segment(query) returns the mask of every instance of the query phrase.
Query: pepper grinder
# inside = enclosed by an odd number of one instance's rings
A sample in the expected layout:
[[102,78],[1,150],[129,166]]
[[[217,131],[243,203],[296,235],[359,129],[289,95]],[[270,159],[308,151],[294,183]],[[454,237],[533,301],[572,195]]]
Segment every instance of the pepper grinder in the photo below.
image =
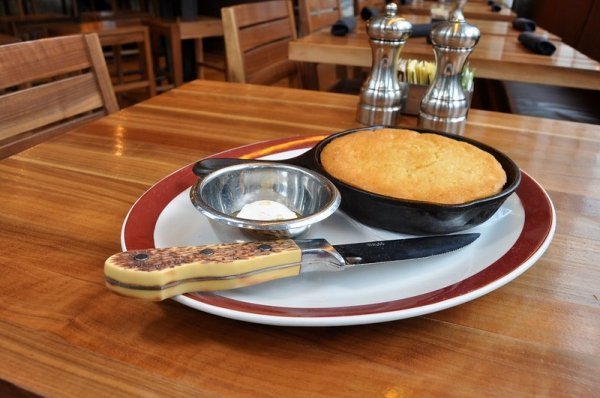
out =
[[458,0],[449,20],[440,22],[433,27],[431,34],[431,39],[434,49],[436,64],[436,73],[433,81],[421,101],[418,123],[418,127],[458,134],[463,134],[470,102],[461,83],[462,72],[468,57],[480,39],[480,32],[477,27],[468,23],[461,12],[467,0]]
[[361,89],[360,97],[357,112],[357,121],[366,125],[377,125],[394,126],[406,102],[408,91],[408,84],[399,82],[398,73],[398,64],[400,52],[412,31],[412,25],[403,18],[397,16],[398,6],[394,2],[386,4],[384,15],[371,18],[367,23],[367,30],[372,50],[372,68],[369,76]]
[[465,18],[463,12],[464,7],[466,4],[468,0],[457,0],[455,4],[455,6],[451,12],[451,15],[455,18],[459,19],[460,20],[465,20]]

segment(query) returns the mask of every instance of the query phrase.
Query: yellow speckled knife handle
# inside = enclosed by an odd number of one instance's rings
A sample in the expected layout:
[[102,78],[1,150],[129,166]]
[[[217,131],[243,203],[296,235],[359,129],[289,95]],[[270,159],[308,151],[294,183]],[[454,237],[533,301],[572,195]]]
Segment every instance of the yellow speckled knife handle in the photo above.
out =
[[232,243],[129,251],[115,254],[106,260],[104,270],[107,287],[114,292],[127,296],[153,300],[162,300],[185,292],[222,290],[248,286],[276,279],[299,275],[302,252],[293,240],[273,240],[275,241]]

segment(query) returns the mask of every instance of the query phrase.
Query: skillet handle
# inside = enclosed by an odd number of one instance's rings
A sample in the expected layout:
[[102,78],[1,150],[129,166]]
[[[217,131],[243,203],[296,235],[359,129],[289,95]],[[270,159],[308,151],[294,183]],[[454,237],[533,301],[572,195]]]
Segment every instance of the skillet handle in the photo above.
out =
[[247,159],[231,158],[208,158],[199,161],[194,164],[193,168],[193,172],[196,176],[200,177],[204,177],[210,173],[216,170],[226,167],[239,164],[246,163],[267,162],[271,162],[266,160]]
[[314,158],[315,154],[315,148],[313,148],[296,157],[282,160],[247,159],[231,158],[209,158],[200,160],[195,163],[193,167],[193,173],[198,177],[203,178],[210,173],[219,169],[230,166],[245,163],[254,163],[258,162],[265,163],[281,163],[303,167],[314,171],[318,171]]

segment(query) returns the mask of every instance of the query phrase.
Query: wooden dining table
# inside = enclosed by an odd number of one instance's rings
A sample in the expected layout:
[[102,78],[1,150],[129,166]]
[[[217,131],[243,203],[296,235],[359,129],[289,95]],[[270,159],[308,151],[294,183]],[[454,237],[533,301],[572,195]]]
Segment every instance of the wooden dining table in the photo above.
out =
[[[389,319],[341,317],[342,323],[320,323],[318,308],[333,306],[325,295],[310,308],[286,313],[267,306],[263,314],[251,314],[252,302],[236,312],[251,317],[243,321],[226,310],[218,314],[175,300],[153,302],[119,296],[106,289],[102,264],[132,240],[152,242],[163,222],[175,222],[164,238],[194,240],[187,225],[201,215],[165,211],[175,201],[191,208],[185,192],[195,180],[190,167],[197,160],[225,151],[232,156],[257,157],[288,148],[291,142],[308,148],[329,134],[356,127],[357,96],[278,87],[195,80],[0,161],[2,276],[0,280],[0,396],[81,396],[316,397],[511,396],[591,397],[600,395],[600,275],[597,264],[600,253],[600,126],[490,112],[471,109],[464,135],[502,151],[517,163],[524,175],[513,204],[527,203],[523,230],[504,265],[523,255],[516,247],[533,247],[536,254],[502,279],[493,281],[467,300],[447,301],[464,282],[449,286],[439,298],[446,305],[436,308],[417,305],[418,313],[393,312]],[[272,292],[284,302],[301,293],[290,279],[290,289]],[[415,127],[416,118],[402,117],[398,125]],[[526,236],[545,236],[540,248]],[[354,307],[358,315],[373,305]],[[138,212],[141,205],[158,210]],[[504,209],[500,216],[519,216]],[[209,302],[221,296],[207,295]],[[349,293],[360,295],[360,288]]]
[[210,67],[215,68],[215,66],[206,64],[204,60],[204,53],[203,38],[223,37],[223,28],[220,18],[205,16],[199,16],[194,20],[183,20],[180,18],[146,18],[142,21],[149,27],[152,40],[157,42],[161,37],[169,43],[168,48],[169,55],[167,58],[171,68],[172,80],[171,84],[175,86],[181,85],[184,80],[184,73],[182,53],[182,40],[194,40],[195,60],[199,79],[204,77],[204,67]]
[[[511,21],[517,17],[516,13],[507,7],[501,7],[501,9],[497,11],[493,11],[491,6],[486,2],[468,2],[463,9],[463,13],[465,17],[471,19],[471,18],[498,21]],[[450,9],[452,5],[450,1],[446,1],[442,6],[438,1],[430,0],[424,0],[426,1],[413,2],[406,4],[398,4],[398,12],[402,14],[427,15],[431,15],[432,9],[443,7],[443,8]]]
[[[482,35],[507,36],[517,37],[523,32],[514,28],[512,22],[469,18],[468,22],[476,26],[480,31]],[[414,25],[431,23],[431,17],[427,15],[413,14],[401,14],[399,15]],[[552,41],[561,41],[562,39],[558,36],[540,26],[536,26],[535,30],[535,34],[546,38]],[[366,32],[366,22],[359,18],[356,19],[356,30],[359,32]]]
[[[520,43],[515,35],[483,34],[468,59],[469,64],[473,69],[476,77],[501,80],[506,80],[599,90],[600,86],[600,63],[588,57],[562,41],[552,40],[557,49],[552,56],[539,55],[528,50]],[[359,29],[345,36],[333,36],[328,29],[323,29],[292,41],[289,45],[289,58],[295,61],[311,63],[321,63],[363,67],[370,67],[372,60],[371,49],[368,36],[364,30]],[[400,56],[405,59],[434,60],[433,46],[428,43],[425,37],[414,37],[408,39],[401,51]]]

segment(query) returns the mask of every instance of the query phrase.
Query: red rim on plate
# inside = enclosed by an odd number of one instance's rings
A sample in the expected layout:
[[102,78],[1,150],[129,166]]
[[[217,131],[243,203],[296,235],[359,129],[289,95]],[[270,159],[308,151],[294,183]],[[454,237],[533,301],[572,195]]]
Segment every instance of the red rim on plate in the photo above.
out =
[[[495,283],[520,269],[547,244],[554,227],[554,215],[552,203],[542,187],[526,173],[522,173],[522,180],[516,192],[520,199],[525,212],[525,219],[523,229],[515,244],[499,259],[481,271],[452,285],[416,296],[374,304],[339,307],[302,308],[271,306],[245,302],[225,297],[212,293],[192,293],[184,295],[189,299],[222,309],[266,316],[305,318],[346,317],[357,315],[389,313],[437,304],[466,295]],[[161,213],[174,198],[194,184],[197,178],[193,173],[191,164],[164,178],[144,193],[132,207],[123,226],[122,241],[124,251],[154,247],[154,234],[156,223]],[[308,149],[322,140],[326,136],[311,136],[309,137],[295,137],[259,143],[233,149],[213,156],[228,157],[255,158],[291,150]]]

